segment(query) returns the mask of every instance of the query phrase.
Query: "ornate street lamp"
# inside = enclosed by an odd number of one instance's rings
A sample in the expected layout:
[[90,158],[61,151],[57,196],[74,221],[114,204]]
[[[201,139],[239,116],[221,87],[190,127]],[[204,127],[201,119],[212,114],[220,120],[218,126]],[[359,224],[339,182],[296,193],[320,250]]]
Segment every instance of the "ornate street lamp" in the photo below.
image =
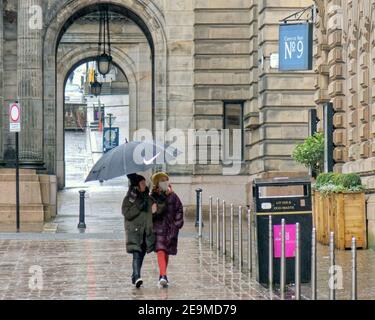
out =
[[99,30],[98,54],[97,59],[97,65],[99,73],[105,77],[110,71],[113,59],[111,55],[111,42],[110,38],[109,17],[109,12],[108,5],[100,6],[99,13],[100,13]]
[[96,97],[100,96],[101,95],[102,85],[102,84],[97,81],[96,77],[95,76],[95,80],[94,82],[90,84],[90,88],[91,94],[95,96]]

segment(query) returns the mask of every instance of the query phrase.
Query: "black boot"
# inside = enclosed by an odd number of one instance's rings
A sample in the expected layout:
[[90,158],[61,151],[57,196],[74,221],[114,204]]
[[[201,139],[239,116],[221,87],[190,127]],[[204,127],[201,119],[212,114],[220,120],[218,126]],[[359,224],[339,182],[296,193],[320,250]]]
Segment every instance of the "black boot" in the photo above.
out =
[[134,252],[133,255],[133,270],[132,283],[137,287],[135,288],[139,288],[142,286],[143,282],[143,281],[141,278],[141,270],[143,262],[144,257],[143,253],[138,252]]

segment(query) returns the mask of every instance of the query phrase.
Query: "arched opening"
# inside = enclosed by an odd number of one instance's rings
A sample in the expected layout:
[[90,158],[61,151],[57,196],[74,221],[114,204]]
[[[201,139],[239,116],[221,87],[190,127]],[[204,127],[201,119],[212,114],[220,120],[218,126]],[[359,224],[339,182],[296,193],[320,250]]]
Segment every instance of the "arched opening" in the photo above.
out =
[[[121,1],[98,1],[98,3],[108,4],[111,18],[119,20],[110,24],[117,28],[117,36],[113,36],[112,47],[114,61],[123,71],[129,82],[129,98],[130,112],[129,116],[130,128],[130,139],[135,131],[141,128],[146,128],[154,132],[155,120],[166,120],[166,63],[167,53],[161,13],[148,12],[139,7],[138,1],[134,0]],[[97,55],[97,35],[94,28],[86,30],[89,37],[74,31],[77,23],[96,24],[95,16],[98,11],[98,5],[88,0],[78,2],[68,2],[61,4],[54,17],[47,17],[47,29],[44,42],[44,54],[48,57],[44,62],[44,106],[44,120],[45,136],[44,145],[45,163],[49,173],[57,175],[59,190],[65,187],[65,163],[63,143],[64,139],[63,119],[64,115],[63,103],[64,99],[64,82],[70,69],[76,64],[86,59],[91,59]]]
[[[64,185],[68,188],[80,188],[84,186],[85,179],[92,167],[109,148],[109,140],[112,146],[122,143],[129,139],[129,82],[123,70],[114,63],[109,74],[105,78],[99,77],[98,79],[102,85],[101,95],[95,96],[90,91],[90,78],[96,67],[95,57],[82,60],[73,66],[66,75],[64,83],[64,106],[63,110],[64,116],[63,124],[64,136],[64,160],[65,164],[64,173]],[[118,179],[123,185],[123,180]]]

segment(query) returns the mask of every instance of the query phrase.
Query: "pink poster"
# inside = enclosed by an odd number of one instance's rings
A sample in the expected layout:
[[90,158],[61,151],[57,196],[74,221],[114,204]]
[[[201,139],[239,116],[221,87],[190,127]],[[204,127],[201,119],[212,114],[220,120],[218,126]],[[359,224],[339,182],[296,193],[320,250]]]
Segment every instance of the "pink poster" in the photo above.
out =
[[[296,227],[295,223],[290,225],[285,225],[285,250],[286,258],[295,257],[296,241]],[[274,228],[274,257],[276,258],[280,258],[281,256],[281,225],[275,225]]]

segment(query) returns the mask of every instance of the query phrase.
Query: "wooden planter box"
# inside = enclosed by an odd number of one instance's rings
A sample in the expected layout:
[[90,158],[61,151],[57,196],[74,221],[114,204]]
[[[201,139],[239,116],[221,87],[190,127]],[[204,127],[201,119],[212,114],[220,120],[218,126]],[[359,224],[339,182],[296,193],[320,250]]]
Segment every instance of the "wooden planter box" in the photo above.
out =
[[341,193],[324,196],[318,192],[314,191],[313,208],[314,223],[316,227],[317,235],[317,241],[328,246],[329,242],[330,232],[335,232],[335,245],[337,248],[342,250],[351,248],[352,237],[355,237],[357,241],[357,248],[367,249],[367,243],[366,213],[365,204],[365,195],[363,192],[359,193]]

